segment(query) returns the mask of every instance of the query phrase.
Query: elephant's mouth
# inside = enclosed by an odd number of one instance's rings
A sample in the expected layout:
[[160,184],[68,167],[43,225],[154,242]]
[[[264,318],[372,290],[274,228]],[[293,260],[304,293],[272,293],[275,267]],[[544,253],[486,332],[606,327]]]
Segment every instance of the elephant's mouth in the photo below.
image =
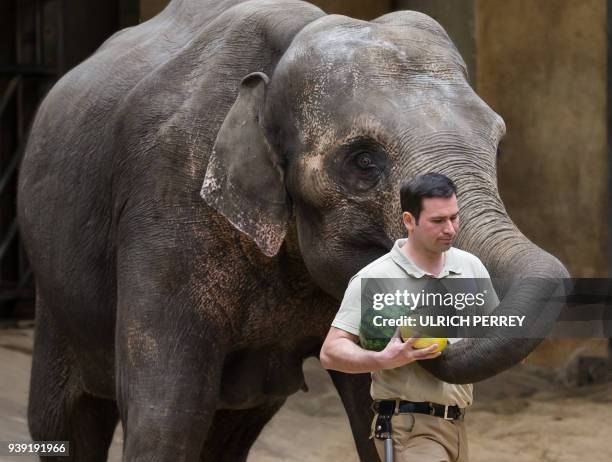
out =
[[393,248],[394,244],[394,240],[386,236],[381,236],[374,239],[370,247],[377,251],[381,251],[381,256],[386,253],[387,253]]
[[[311,275],[319,286],[321,288],[339,302],[343,299],[345,291],[351,278],[369,264],[388,253],[393,247],[394,241],[384,236],[375,237],[371,236],[364,236],[363,240],[353,240],[348,244],[344,242],[338,247],[329,247],[324,250],[325,254],[320,258],[323,260],[332,255],[342,255],[342,258],[334,258],[332,263],[329,262],[325,265],[326,271],[311,271]],[[330,271],[326,269],[334,268]]]
[[380,253],[381,256],[390,251],[393,247],[395,240],[382,233],[373,233],[366,236],[357,236],[351,240],[351,246],[357,254],[362,253],[372,254],[375,253]]
[[357,273],[363,268],[372,262],[390,252],[394,245],[394,241],[384,236],[371,239],[367,242],[361,244],[357,243],[351,243],[353,250],[354,260],[352,263],[351,273],[350,278]]

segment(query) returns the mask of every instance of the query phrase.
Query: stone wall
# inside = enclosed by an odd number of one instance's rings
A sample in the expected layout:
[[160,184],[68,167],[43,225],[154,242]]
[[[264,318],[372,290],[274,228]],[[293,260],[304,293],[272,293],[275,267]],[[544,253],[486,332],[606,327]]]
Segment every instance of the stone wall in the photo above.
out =
[[400,0],[396,2],[396,9],[403,9],[419,11],[430,16],[442,25],[459,50],[468,68],[470,81],[474,87],[474,79],[476,75],[476,64],[475,19],[475,7],[474,0]]
[[169,2],[168,0],[140,0],[140,18],[142,22],[149,19],[161,11],[162,11]]
[[499,164],[499,184],[502,197],[510,214],[522,231],[537,244],[559,257],[576,277],[607,277],[607,190],[608,186],[606,121],[607,63],[606,0],[548,0],[543,2],[530,0],[478,0],[476,10],[477,72],[476,87],[482,98],[505,119],[508,129]]

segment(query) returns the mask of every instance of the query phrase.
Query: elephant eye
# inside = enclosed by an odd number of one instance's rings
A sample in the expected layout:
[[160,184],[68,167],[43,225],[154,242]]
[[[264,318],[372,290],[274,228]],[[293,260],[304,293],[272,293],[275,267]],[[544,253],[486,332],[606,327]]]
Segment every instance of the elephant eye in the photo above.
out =
[[340,146],[339,150],[334,158],[333,166],[338,182],[352,192],[365,192],[376,186],[390,171],[390,161],[389,156],[382,145],[375,141],[364,137],[351,140]]
[[357,154],[355,157],[355,161],[358,167],[364,170],[366,170],[374,166],[373,160],[368,152],[364,152]]

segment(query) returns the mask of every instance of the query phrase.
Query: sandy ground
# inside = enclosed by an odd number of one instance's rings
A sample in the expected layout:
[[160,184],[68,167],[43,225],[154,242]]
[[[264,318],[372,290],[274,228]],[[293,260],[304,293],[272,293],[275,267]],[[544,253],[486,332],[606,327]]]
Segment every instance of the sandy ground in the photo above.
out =
[[[475,404],[470,411],[466,420],[469,430],[470,453],[472,462],[491,462],[571,461],[608,462],[612,459],[612,383],[579,387],[568,387],[560,381],[558,372],[528,364],[514,369],[475,386]],[[249,462],[314,461],[332,461],[345,462],[358,461],[345,415],[338,397],[326,373],[314,359],[305,363],[306,379],[311,391],[294,394],[265,429],[251,451]],[[26,410],[32,342],[32,328],[0,329],[0,441],[29,439],[26,421]],[[111,450],[109,461],[120,461],[122,438],[119,426]],[[34,458],[0,456],[0,462],[25,462]]]

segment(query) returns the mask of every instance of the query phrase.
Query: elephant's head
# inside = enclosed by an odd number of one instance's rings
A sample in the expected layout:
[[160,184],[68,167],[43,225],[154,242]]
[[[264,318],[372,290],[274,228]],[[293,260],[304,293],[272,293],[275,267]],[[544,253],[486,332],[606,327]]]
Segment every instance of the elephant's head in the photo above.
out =
[[[270,77],[258,72],[243,79],[239,94],[219,131],[201,195],[255,242],[268,257],[277,254],[292,216],[296,220],[300,248],[305,263],[316,284],[340,300],[349,278],[368,263],[388,251],[396,238],[404,237],[398,188],[402,181],[432,170],[447,175],[456,183],[459,193],[461,228],[456,245],[479,256],[494,277],[567,277],[567,271],[559,261],[527,240],[508,217],[497,191],[496,170],[497,147],[505,132],[504,121],[477,96],[467,82],[465,63],[443,29],[431,18],[415,12],[394,12],[369,23],[341,16],[327,16],[313,22],[295,36]],[[506,339],[467,339],[448,348],[440,359],[423,363],[434,375],[449,382],[473,382],[491,375],[521,360],[536,346],[539,340],[521,341]],[[509,292],[499,287],[503,299],[499,311],[520,312],[542,309],[533,299],[533,287],[518,284]]]

